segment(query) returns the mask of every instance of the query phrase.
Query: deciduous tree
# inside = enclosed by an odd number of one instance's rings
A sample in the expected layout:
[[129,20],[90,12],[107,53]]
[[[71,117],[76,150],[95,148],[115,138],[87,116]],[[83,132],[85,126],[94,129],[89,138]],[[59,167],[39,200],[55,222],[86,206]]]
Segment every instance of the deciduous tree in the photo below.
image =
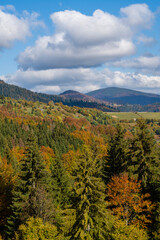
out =
[[140,182],[139,184],[136,180],[130,179],[128,178],[128,174],[126,173],[121,174],[123,175],[117,176],[113,176],[111,180],[107,186],[107,194],[109,203],[109,207],[113,212],[116,215],[121,219],[125,221],[126,225],[135,224],[139,225],[142,227],[144,227],[151,222],[151,213],[154,207],[149,199],[150,195],[148,194],[141,194],[141,189]]

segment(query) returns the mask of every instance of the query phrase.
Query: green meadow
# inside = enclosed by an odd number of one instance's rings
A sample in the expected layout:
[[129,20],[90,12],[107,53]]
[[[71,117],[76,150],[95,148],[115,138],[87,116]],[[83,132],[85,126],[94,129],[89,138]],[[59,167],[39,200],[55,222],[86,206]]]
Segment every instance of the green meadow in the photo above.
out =
[[107,114],[111,116],[113,118],[121,120],[132,120],[132,119],[134,120],[138,118],[151,119],[156,119],[154,120],[158,119],[156,120],[160,119],[160,112],[108,112]]

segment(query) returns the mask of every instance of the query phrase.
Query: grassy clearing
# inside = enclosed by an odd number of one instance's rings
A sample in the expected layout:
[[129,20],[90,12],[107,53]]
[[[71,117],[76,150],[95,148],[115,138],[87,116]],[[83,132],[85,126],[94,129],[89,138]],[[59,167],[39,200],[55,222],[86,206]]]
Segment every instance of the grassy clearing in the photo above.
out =
[[138,118],[142,118],[140,117],[147,119],[158,119],[156,120],[160,119],[160,112],[136,112],[138,113],[130,112],[108,112],[107,114],[116,119],[123,120],[130,120],[134,119],[133,120]]

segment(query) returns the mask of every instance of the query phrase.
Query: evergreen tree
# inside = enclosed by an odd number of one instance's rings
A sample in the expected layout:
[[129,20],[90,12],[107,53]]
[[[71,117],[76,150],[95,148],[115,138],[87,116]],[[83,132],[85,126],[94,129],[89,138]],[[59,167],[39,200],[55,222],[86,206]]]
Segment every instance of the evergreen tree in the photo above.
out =
[[75,168],[73,172],[74,185],[71,208],[75,210],[75,221],[70,230],[69,237],[70,235],[72,240],[77,239],[81,240],[86,239],[86,240],[93,239],[108,239],[108,233],[107,218],[108,214],[106,209],[105,192],[105,187],[101,178],[101,166],[96,159],[92,158],[93,154],[89,148],[85,146],[82,151],[77,161]]
[[156,182],[159,174],[159,164],[156,146],[154,139],[148,129],[148,127],[145,120],[141,119],[137,121],[136,132],[136,134],[132,142],[130,149],[130,158],[131,156],[130,163],[130,171],[136,176],[138,181],[141,181],[143,191],[148,191],[149,193],[151,189],[151,185]]
[[149,130],[145,120],[141,119],[137,121],[136,132],[136,133],[131,145],[130,152],[131,160],[129,170],[130,168],[130,173],[134,175],[137,180],[141,182],[142,188],[142,192],[145,193],[147,192],[150,193],[151,199],[152,201],[155,205],[155,210],[152,215],[152,225],[150,229],[149,229],[151,236],[152,239],[158,239],[159,233],[159,217],[160,187],[160,165],[158,153],[156,146],[155,141]]
[[[48,206],[45,206],[48,202],[47,200],[48,196],[47,188],[49,184],[47,184],[47,180],[49,180],[49,174],[46,170],[44,163],[39,152],[35,137],[31,134],[27,141],[25,155],[21,162],[20,166],[20,170],[19,177],[17,181],[17,184],[13,193],[12,205],[11,207],[13,214],[8,220],[6,234],[8,234],[8,238],[13,235],[13,230],[16,230],[18,226],[22,223],[29,217],[41,217],[45,207],[47,207],[48,212]],[[43,189],[43,194],[45,197],[39,201],[40,194],[37,193]],[[38,206],[38,201],[40,204]],[[40,216],[39,215],[40,211],[41,212]]]
[[108,156],[107,157],[104,169],[104,176],[107,183],[111,178],[112,176],[117,175],[125,171],[126,169],[126,162],[128,151],[127,145],[127,141],[124,138],[125,131],[122,129],[121,125],[117,125],[116,131],[117,130],[116,134],[112,136],[109,142]]
[[71,192],[72,185],[72,181],[71,180],[67,174],[67,173],[60,158],[57,155],[56,158],[54,162],[51,167],[51,175],[53,184],[52,185],[52,190],[54,197],[55,204],[61,206],[61,208],[63,208],[68,204]]

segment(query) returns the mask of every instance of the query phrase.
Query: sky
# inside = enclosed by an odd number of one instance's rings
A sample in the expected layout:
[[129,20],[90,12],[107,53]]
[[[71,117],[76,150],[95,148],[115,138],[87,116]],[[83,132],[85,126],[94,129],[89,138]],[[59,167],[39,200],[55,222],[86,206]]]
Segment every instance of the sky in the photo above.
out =
[[68,90],[74,90],[86,93],[97,89],[109,87],[119,87],[160,94],[160,0],[135,1],[131,0],[116,0],[112,1],[102,0],[31,0],[24,1],[16,0],[0,0],[0,78],[7,83],[12,84],[29,89],[36,92],[41,92],[51,94],[58,94]]

